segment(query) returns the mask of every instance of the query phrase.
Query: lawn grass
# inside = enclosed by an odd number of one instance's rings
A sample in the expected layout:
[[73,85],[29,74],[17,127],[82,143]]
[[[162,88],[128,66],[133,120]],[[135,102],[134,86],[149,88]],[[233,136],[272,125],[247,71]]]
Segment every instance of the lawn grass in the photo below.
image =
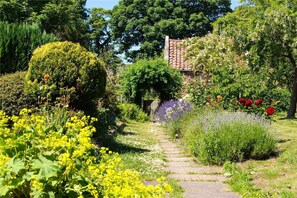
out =
[[276,156],[270,158],[266,160],[251,160],[237,164],[244,172],[249,173],[252,177],[252,182],[256,188],[260,189],[267,197],[277,197],[290,198],[297,197],[297,130],[297,119],[284,119],[285,114],[280,114],[275,116],[274,120],[272,122],[272,127],[271,132],[274,134],[277,141],[277,148],[278,150]]
[[[138,171],[145,182],[146,181],[155,181],[162,176],[166,176],[167,174],[165,170],[166,163],[166,159],[162,149],[160,146],[156,137],[157,130],[152,130],[154,126],[149,122],[142,123],[133,121],[129,121],[124,128],[123,132],[118,134],[110,141],[109,141],[107,146],[113,151],[115,151],[119,153],[126,168]],[[169,196],[176,198],[182,197],[182,190],[175,180],[169,179],[168,181],[173,189],[173,193]]]

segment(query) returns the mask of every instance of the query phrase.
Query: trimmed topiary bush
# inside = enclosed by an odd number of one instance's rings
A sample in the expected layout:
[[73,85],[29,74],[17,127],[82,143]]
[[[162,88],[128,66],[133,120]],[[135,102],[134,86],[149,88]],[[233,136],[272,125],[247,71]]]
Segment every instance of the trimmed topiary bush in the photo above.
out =
[[9,24],[5,22],[0,22],[0,74],[11,73],[18,71],[22,71],[27,69],[29,61],[33,52],[37,47],[50,42],[59,40],[53,35],[47,34],[40,29],[37,25],[19,24]]
[[31,108],[37,105],[37,98],[33,96],[25,94],[24,91],[24,84],[25,72],[16,72],[16,73],[4,75],[0,77],[0,110],[4,110],[7,114],[12,115],[16,115],[24,108]]
[[51,88],[51,96],[54,100],[58,97],[65,97],[69,98],[69,101],[72,106],[79,107],[87,105],[88,101],[95,99],[103,95],[105,91],[106,81],[106,73],[103,62],[96,57],[93,53],[89,52],[84,48],[78,44],[75,44],[71,42],[53,42],[36,49],[29,63],[29,69],[26,78],[28,89],[33,88],[33,92],[38,93],[38,86],[33,85],[46,85]]

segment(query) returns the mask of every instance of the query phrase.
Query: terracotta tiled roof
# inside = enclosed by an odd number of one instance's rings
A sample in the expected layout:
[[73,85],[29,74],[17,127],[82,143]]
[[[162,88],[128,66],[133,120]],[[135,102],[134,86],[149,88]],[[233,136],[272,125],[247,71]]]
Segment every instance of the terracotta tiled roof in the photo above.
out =
[[183,40],[181,40],[169,39],[168,45],[169,50],[168,55],[169,55],[168,60],[169,64],[173,67],[180,70],[181,71],[192,71],[192,70],[189,64],[184,58],[186,52],[184,47],[182,45]]

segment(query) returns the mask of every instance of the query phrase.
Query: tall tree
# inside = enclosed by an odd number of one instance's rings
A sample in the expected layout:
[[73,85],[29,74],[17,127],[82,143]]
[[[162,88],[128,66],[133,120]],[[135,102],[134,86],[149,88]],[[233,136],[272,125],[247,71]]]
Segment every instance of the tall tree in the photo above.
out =
[[274,73],[269,77],[273,80],[280,84],[286,84],[291,93],[290,107],[288,111],[287,117],[294,117],[296,112],[297,94],[297,28],[297,8],[296,0],[287,0],[283,1],[275,0],[250,0],[246,1],[246,4],[238,9],[233,13],[229,14],[215,22],[215,30],[217,33],[227,35],[233,37],[238,51],[244,53],[249,52],[249,59],[250,65],[256,70],[262,67],[269,67]]
[[98,53],[106,49],[112,41],[112,38],[110,29],[109,25],[109,21],[111,17],[111,12],[110,10],[106,10],[102,8],[93,8],[90,12],[90,14],[88,18],[88,24],[90,29],[89,32],[89,40],[92,50]]
[[107,70],[115,74],[117,69],[121,64],[122,62],[115,50],[115,47],[113,39],[111,33],[110,24],[111,14],[111,10],[106,10],[102,8],[93,8],[91,11],[87,22],[89,27],[89,31],[88,38],[90,49],[91,50],[97,54],[99,58],[105,62]]
[[37,23],[44,30],[48,33],[53,33],[62,40],[69,40],[74,42],[78,42],[85,46],[87,45],[86,35],[88,26],[85,22],[87,15],[85,5],[87,0],[44,0],[40,1],[24,0],[0,0],[0,20],[5,21],[11,23],[19,23],[23,22],[30,23]]
[[[230,0],[157,0],[120,0],[119,5],[114,8],[112,16],[111,25],[114,38],[118,40],[120,51],[125,52],[128,57],[134,59],[138,57],[152,57],[158,55],[160,55],[164,46],[164,38],[167,35],[175,39],[179,39],[196,36],[201,36],[206,34],[212,30],[211,23],[213,22],[219,17],[231,11],[230,6]],[[130,49],[136,46],[140,46],[139,50],[132,50]]]

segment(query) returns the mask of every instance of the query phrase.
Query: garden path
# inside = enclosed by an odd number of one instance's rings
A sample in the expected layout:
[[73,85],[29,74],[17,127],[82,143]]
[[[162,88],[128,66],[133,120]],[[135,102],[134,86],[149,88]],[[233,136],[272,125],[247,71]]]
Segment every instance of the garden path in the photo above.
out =
[[211,166],[205,166],[198,163],[194,161],[191,157],[187,157],[181,148],[179,148],[178,143],[171,141],[169,135],[164,132],[161,127],[158,127],[156,123],[153,123],[152,132],[158,132],[157,138],[162,148],[167,159],[167,165],[166,170],[170,173],[167,177],[177,180],[179,184],[184,190],[184,198],[205,198],[209,197],[214,198],[236,198],[240,197],[238,194],[231,192],[223,182],[223,181],[227,179],[223,176],[221,167]]

